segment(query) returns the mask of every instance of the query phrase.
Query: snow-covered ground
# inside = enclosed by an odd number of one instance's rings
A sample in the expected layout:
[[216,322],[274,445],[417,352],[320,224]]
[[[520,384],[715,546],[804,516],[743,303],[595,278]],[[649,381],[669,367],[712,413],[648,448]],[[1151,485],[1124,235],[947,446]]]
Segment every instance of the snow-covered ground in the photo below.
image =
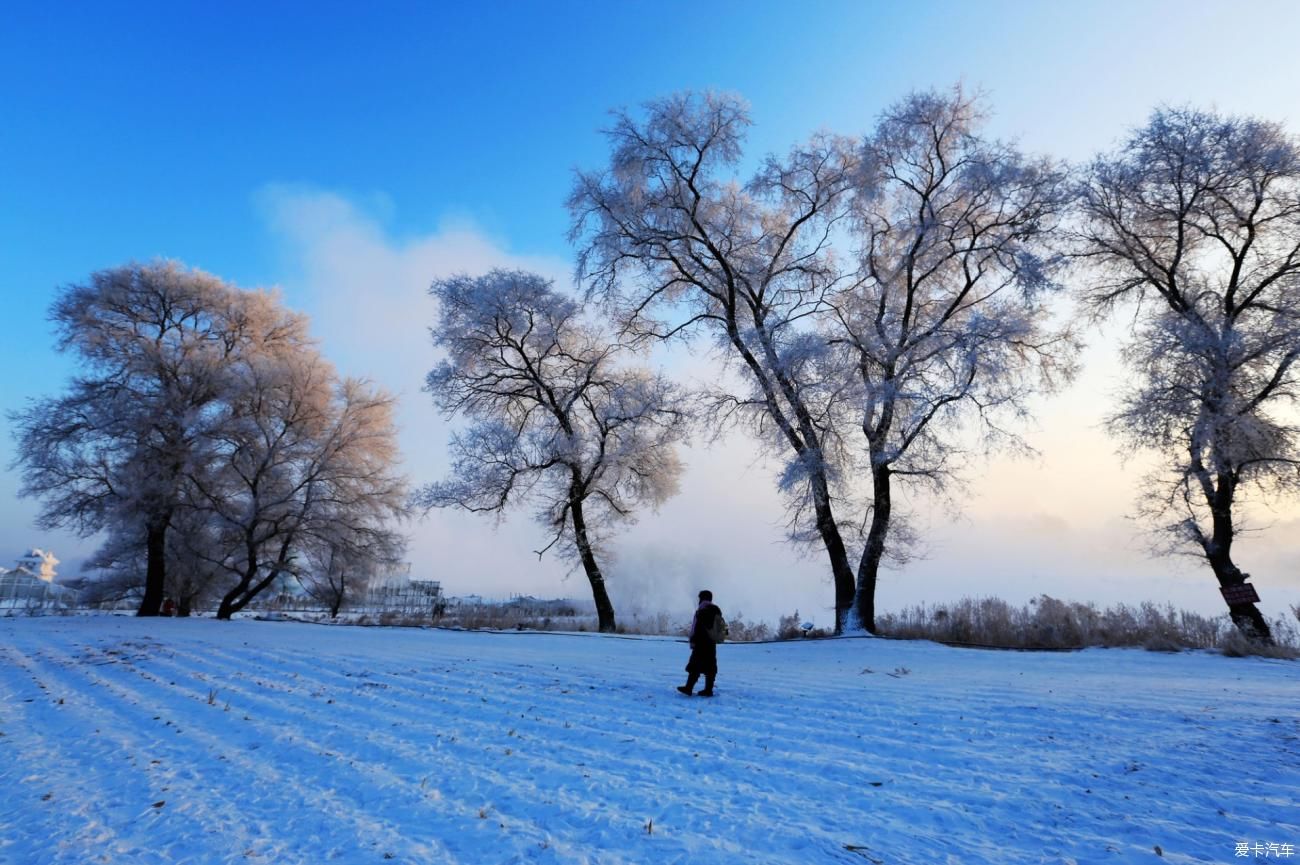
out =
[[1300,663],[1107,649],[1063,654],[988,652],[914,643],[857,639],[721,647],[717,699],[679,696],[686,646],[670,639],[334,627],[287,623],[101,618],[0,619],[0,863],[367,863],[827,863],[1234,862],[1300,850]]

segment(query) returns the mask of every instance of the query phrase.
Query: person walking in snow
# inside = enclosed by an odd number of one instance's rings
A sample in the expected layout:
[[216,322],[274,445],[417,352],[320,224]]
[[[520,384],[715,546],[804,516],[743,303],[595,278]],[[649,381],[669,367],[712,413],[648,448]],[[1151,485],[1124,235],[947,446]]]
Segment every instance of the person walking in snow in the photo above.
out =
[[699,692],[699,696],[710,697],[714,696],[714,684],[717,671],[717,644],[725,639],[726,627],[720,608],[712,603],[713,598],[711,590],[699,591],[699,603],[695,612],[690,630],[690,644],[692,651],[685,669],[688,674],[687,684],[676,689],[689,697],[702,674],[705,678],[705,688]]

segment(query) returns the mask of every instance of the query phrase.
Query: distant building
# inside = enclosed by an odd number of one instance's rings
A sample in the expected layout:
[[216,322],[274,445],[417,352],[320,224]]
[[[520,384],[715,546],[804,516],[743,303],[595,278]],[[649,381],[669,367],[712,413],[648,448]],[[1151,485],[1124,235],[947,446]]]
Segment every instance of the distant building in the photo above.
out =
[[440,582],[431,580],[416,580],[407,578],[403,581],[384,582],[370,587],[361,603],[352,606],[371,610],[401,612],[411,614],[440,613],[445,606],[445,601],[442,594]]
[[[439,581],[410,578],[410,564],[394,572],[373,577],[359,591],[355,582],[348,586],[342,609],[358,613],[395,613],[415,616],[437,614],[446,606]],[[322,600],[328,593],[314,595],[299,579],[285,577],[283,583],[275,594],[269,592],[252,603],[250,608],[277,611],[318,611],[328,605]]]
[[60,562],[52,553],[34,548],[25,555],[18,558],[16,562],[16,568],[25,570],[29,573],[48,583],[54,583],[56,576],[56,567]]
[[33,548],[29,553],[18,558],[14,570],[0,569],[0,611],[37,610],[70,606],[76,598],[77,592],[66,587],[55,585],[55,569],[59,562],[52,553]]

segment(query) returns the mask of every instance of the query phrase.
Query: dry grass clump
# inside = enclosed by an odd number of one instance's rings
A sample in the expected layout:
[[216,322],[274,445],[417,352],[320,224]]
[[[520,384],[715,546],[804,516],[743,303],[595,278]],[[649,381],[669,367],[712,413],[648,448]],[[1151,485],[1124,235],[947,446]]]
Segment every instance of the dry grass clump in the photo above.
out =
[[[689,632],[690,621],[674,621],[665,613],[660,612],[652,614],[641,614],[637,613],[619,620],[617,631],[622,634],[686,636]],[[745,620],[743,613],[738,611],[734,617],[724,615],[728,629],[727,642],[758,642],[772,639],[773,632],[769,624],[761,621],[754,622]]]
[[[500,604],[485,603],[480,605],[459,605],[450,607],[436,623],[442,627],[473,629],[559,631],[576,632],[596,631],[598,627],[596,615],[576,609],[555,608],[547,604],[544,609],[531,609],[524,605],[508,603]],[[627,635],[686,636],[691,622],[675,619],[665,612],[635,612],[617,617],[616,633]],[[734,617],[727,617],[728,642],[753,642],[773,639],[772,627],[764,621],[747,621],[739,611]]]
[[637,612],[627,616],[618,616],[616,629],[618,634],[651,635],[664,635],[684,633],[690,625],[672,621],[668,614],[662,612],[646,613]]
[[1300,648],[1295,640],[1293,631],[1291,641],[1284,642],[1277,639],[1277,628],[1274,626],[1275,645],[1262,645],[1248,640],[1238,631],[1234,630],[1227,634],[1218,647],[1222,654],[1231,657],[1243,657],[1254,656],[1292,660],[1300,659]]
[[501,602],[453,603],[445,608],[436,621],[437,626],[451,628],[501,630],[583,631],[597,631],[597,620],[594,610],[574,602],[559,600],[544,600],[523,597]]
[[1300,658],[1300,627],[1296,627],[1300,620],[1300,605],[1290,606],[1295,622],[1282,618],[1270,623],[1275,641],[1274,645],[1262,646],[1247,639],[1234,629],[1223,638],[1218,647],[1223,654],[1232,657],[1256,656],[1294,660]]
[[728,642],[760,642],[773,639],[773,632],[771,626],[762,621],[753,622],[745,620],[742,613],[737,612],[736,618],[727,620],[728,628]]
[[[384,611],[377,613],[363,613],[354,617],[342,615],[337,619],[331,621],[337,624],[353,624],[361,626],[406,627],[430,627],[436,622],[432,613],[418,614],[396,611]],[[330,621],[327,616],[320,616],[317,620]]]
[[1067,649],[1089,647],[1142,647],[1152,651],[1181,651],[1187,649],[1219,649],[1228,655],[1259,654],[1271,657],[1300,658],[1300,633],[1293,622],[1280,618],[1272,624],[1276,646],[1259,646],[1244,639],[1226,616],[1209,617],[1147,602],[1135,607],[1122,604],[1100,609],[1095,604],[1063,601],[1045,595],[1017,608],[998,598],[965,598],[953,604],[929,606],[923,604],[877,617],[877,628],[882,635],[973,645],[1033,649]]

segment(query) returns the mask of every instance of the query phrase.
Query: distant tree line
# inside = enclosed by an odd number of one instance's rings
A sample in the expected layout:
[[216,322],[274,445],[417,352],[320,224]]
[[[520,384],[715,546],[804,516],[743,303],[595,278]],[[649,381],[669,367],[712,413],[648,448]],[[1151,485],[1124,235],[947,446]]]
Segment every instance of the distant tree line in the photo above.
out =
[[[682,467],[675,449],[689,434],[745,429],[781,467],[774,480],[785,502],[789,540],[823,550],[834,586],[837,630],[875,629],[875,593],[881,567],[906,561],[918,537],[901,502],[914,489],[952,497],[961,485],[972,450],[1030,449],[1021,431],[1030,395],[1057,390],[1071,379],[1085,329],[1121,309],[1133,322],[1123,356],[1133,375],[1108,424],[1124,447],[1161,454],[1165,467],[1144,481],[1139,510],[1175,551],[1192,551],[1209,564],[1241,633],[1267,643],[1270,631],[1234,554],[1244,500],[1294,495],[1300,487],[1296,360],[1300,353],[1300,145],[1276,123],[1179,108],[1160,108],[1113,151],[1074,167],[986,136],[981,102],[959,88],[913,93],[886,110],[865,137],[819,133],[740,176],[749,110],[735,95],[681,93],[615,116],[607,167],[577,173],[568,204],[578,261],[573,293],[534,274],[507,270],[435,281],[434,343],[445,357],[426,379],[436,407],[462,424],[452,437],[450,477],[417,490],[410,504],[496,514],[527,502],[556,551],[587,574],[603,632],[617,627],[602,568],[614,530],[675,494]],[[384,526],[401,512],[406,487],[395,474],[389,398],[356,381],[339,381],[307,337],[305,321],[262,292],[242,292],[208,276],[165,263],[108,270],[64,291],[53,310],[63,349],[78,354],[85,371],[64,395],[16,413],[25,494],[43,499],[42,524],[109,532],[98,565],[146,570],[144,614],[152,614],[168,584],[183,599],[220,584],[222,616],[232,614],[282,573],[358,574],[401,553],[401,537]],[[632,361],[646,347],[686,343],[710,346],[720,369],[715,385],[695,394]],[[1048,300],[1071,286],[1080,312],[1068,326],[1053,325]]]

